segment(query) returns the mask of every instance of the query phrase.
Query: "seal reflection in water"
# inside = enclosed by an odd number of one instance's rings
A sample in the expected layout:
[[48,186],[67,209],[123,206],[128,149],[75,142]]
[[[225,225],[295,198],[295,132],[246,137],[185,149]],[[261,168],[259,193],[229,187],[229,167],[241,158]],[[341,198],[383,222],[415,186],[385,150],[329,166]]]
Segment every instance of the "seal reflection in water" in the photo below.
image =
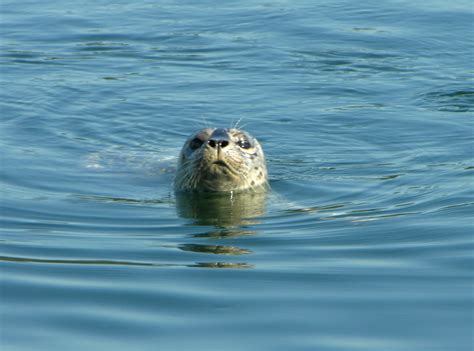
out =
[[219,228],[218,232],[214,231],[199,236],[218,237],[239,236],[255,234],[248,228],[244,230],[238,227],[260,223],[257,218],[265,214],[266,192],[240,192],[235,194],[227,193],[180,193],[176,194],[177,206],[177,212],[180,217],[193,219],[195,225],[202,226],[213,226]]
[[267,185],[267,173],[264,153],[258,141],[246,132],[233,128],[228,129],[218,128],[206,128],[192,135],[185,143],[180,153],[175,181],[175,189],[180,192],[224,192],[250,190],[258,191],[263,190]]

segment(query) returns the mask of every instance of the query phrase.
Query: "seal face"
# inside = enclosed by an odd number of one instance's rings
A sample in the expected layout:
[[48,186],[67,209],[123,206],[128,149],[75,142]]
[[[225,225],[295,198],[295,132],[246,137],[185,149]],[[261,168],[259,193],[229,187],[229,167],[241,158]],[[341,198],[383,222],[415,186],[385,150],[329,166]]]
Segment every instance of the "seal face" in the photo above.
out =
[[176,191],[207,191],[211,192],[244,190],[265,188],[267,181],[267,173],[264,154],[259,142],[248,133],[238,129],[207,128],[194,133],[185,143],[180,153],[176,175],[174,183]]

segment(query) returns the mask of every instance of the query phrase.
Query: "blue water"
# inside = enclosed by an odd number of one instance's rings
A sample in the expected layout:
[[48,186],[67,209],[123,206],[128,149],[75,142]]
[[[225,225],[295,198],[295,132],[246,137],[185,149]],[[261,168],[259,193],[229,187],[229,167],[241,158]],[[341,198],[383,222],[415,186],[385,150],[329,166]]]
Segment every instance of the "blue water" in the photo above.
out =
[[[3,0],[1,9],[1,221],[0,344],[2,350],[377,350],[470,350],[473,346],[473,213],[474,9],[471,1],[276,1],[268,2],[246,1],[19,1]],[[262,142],[267,158],[272,191],[265,195],[178,197],[172,191],[173,174],[181,144],[192,132],[205,126],[228,127],[238,123]]]

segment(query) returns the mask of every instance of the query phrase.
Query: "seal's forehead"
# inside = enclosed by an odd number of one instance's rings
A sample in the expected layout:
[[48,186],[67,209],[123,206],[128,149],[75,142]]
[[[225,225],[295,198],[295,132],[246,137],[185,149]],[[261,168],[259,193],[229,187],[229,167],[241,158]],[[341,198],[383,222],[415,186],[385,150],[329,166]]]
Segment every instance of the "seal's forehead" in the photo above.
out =
[[253,137],[247,132],[239,129],[233,128],[231,128],[227,130],[230,135],[236,138],[241,139],[253,139]]
[[[248,132],[235,128],[227,128],[229,129],[225,129],[229,134],[231,136],[234,138],[239,139],[253,139],[253,138]],[[189,140],[191,140],[196,137],[202,140],[208,139],[217,128],[204,128],[194,133],[190,136]]]
[[188,140],[190,140],[197,137],[198,138],[202,140],[209,138],[209,137],[215,129],[216,128],[204,128],[194,133],[190,136]]

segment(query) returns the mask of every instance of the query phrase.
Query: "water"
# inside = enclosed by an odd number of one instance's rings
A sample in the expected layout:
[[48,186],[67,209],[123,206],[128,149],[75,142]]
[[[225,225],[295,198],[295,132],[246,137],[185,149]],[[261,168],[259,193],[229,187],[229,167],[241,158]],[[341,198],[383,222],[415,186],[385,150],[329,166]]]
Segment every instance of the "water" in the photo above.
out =
[[[1,340],[2,350],[467,350],[473,347],[472,213],[473,197],[473,4],[468,1],[362,1],[187,2],[183,1],[49,1],[4,1],[1,6],[1,172]],[[171,186],[178,151],[189,134],[206,125],[227,127],[238,121],[264,144],[272,189],[266,196],[176,197]]]

